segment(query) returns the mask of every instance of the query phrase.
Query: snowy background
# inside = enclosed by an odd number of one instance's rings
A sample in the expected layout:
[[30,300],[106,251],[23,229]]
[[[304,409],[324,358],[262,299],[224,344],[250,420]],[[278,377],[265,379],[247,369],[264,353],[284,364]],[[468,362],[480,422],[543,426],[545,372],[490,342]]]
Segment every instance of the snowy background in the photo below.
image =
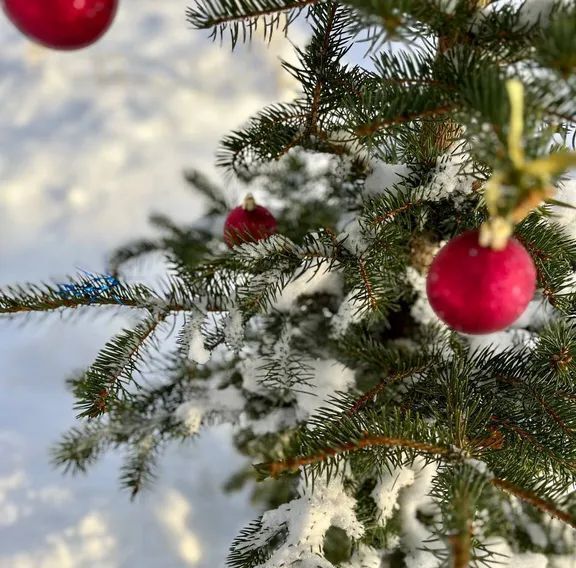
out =
[[[151,233],[146,220],[152,210],[167,213],[179,222],[191,222],[202,214],[202,201],[192,194],[182,178],[183,169],[196,166],[214,175],[213,157],[219,138],[270,101],[288,98],[293,87],[279,72],[278,57],[291,53],[290,44],[278,38],[266,51],[258,45],[231,53],[229,46],[210,43],[206,33],[191,30],[184,17],[187,0],[123,0],[115,25],[98,45],[80,52],[56,53],[35,46],[21,37],[0,14],[0,284],[60,277],[79,268],[102,271],[107,252],[126,240]],[[254,514],[246,494],[223,495],[221,486],[242,461],[231,448],[229,431],[223,428],[204,434],[200,440],[167,455],[154,490],[133,504],[117,485],[119,456],[109,455],[84,478],[63,477],[49,465],[49,448],[74,422],[72,399],[64,388],[64,378],[91,361],[100,347],[125,322],[84,318],[62,322],[54,315],[37,325],[2,322],[0,334],[0,568],[222,567],[230,540]],[[229,187],[230,203],[238,201],[237,188]]]

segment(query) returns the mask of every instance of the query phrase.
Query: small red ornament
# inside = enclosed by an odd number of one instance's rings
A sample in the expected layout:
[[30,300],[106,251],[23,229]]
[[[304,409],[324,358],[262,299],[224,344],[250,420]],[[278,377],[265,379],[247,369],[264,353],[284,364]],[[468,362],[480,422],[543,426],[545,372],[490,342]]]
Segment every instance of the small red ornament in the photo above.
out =
[[429,301],[437,316],[449,326],[457,331],[470,334],[484,334],[502,330],[514,322],[522,313],[532,299],[536,288],[536,271],[532,258],[522,244],[514,238],[510,238],[505,248],[497,251],[479,244],[479,231],[473,230],[459,235],[447,243],[438,253],[430,266],[427,278],[427,293]]
[[78,49],[90,45],[99,39],[106,31],[113,21],[118,5],[118,0],[0,0],[6,13],[15,26],[31,39],[45,46],[57,49],[66,50]]
[[229,214],[225,222],[224,231],[224,239],[226,243],[230,248],[243,243],[254,242],[267,238],[276,232],[277,226],[276,220],[269,210],[264,207],[257,205],[252,195],[248,194],[245,198],[242,206],[234,208]]

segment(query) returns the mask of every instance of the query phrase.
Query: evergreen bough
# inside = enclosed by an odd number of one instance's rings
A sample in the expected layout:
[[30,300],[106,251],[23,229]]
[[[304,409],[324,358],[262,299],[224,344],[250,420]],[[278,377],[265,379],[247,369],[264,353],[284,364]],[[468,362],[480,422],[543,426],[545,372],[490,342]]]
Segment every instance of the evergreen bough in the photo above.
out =
[[[307,47],[297,49],[298,63],[282,65],[302,86],[297,100],[268,107],[223,141],[217,163],[250,186],[264,189],[278,206],[279,233],[267,240],[226,250],[215,230],[228,208],[222,189],[197,172],[187,172],[188,181],[210,202],[207,216],[193,227],[178,227],[162,216],[152,218],[162,236],[129,244],[110,257],[109,273],[119,280],[109,287],[96,288],[93,274],[69,279],[67,295],[55,284],[17,286],[0,291],[0,312],[7,317],[33,312],[135,310],[142,320],[109,341],[88,370],[70,380],[81,421],[54,449],[55,462],[71,472],[83,472],[110,446],[127,449],[121,483],[135,496],[153,477],[160,452],[168,442],[194,437],[202,425],[226,420],[236,424],[235,445],[257,465],[231,478],[230,489],[259,477],[254,494],[269,508],[233,542],[227,565],[237,568],[508,566],[565,567],[576,558],[576,286],[576,239],[557,213],[555,198],[534,207],[515,226],[515,235],[531,253],[538,271],[538,296],[516,328],[478,341],[447,330],[432,315],[421,287],[426,267],[440,243],[489,219],[483,191],[493,173],[510,171],[511,102],[506,82],[513,77],[524,84],[523,146],[527,161],[555,154],[573,142],[575,117],[576,9],[574,2],[491,2],[487,0],[352,0],[348,2],[264,0],[199,0],[188,12],[189,22],[235,44],[263,30],[266,37],[304,17],[312,28]],[[165,284],[157,289],[123,279],[128,263],[157,250],[169,260]],[[355,42],[365,42],[367,69],[343,61]],[[524,199],[522,180],[511,189],[516,206]]]

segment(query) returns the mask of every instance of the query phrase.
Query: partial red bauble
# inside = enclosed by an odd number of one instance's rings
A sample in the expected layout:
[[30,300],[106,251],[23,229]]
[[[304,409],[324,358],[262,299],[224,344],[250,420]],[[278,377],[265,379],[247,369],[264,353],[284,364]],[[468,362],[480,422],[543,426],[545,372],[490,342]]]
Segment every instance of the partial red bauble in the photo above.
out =
[[31,39],[45,46],[57,49],[66,50],[78,49],[90,45],[99,39],[107,30],[113,21],[118,5],[118,0],[0,0],[6,13],[15,26]]
[[457,331],[470,334],[484,334],[499,331],[509,326],[520,316],[534,296],[537,274],[532,258],[522,244],[514,238],[510,238],[504,250],[495,251],[491,248],[480,246],[478,230],[463,233],[450,241],[438,252],[431,265],[427,277],[427,292],[429,301],[437,316],[449,326]]
[[224,239],[226,243],[230,248],[243,243],[254,242],[267,238],[276,232],[277,226],[276,220],[269,210],[248,200],[249,206],[245,204],[235,208],[230,212],[225,222],[224,231]]

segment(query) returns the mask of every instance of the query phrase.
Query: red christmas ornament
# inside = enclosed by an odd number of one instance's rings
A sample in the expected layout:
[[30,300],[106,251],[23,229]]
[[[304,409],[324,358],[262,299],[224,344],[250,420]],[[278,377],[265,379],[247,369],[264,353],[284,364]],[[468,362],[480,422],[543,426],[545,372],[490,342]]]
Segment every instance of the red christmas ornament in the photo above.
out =
[[427,278],[427,293],[429,301],[437,316],[449,326],[458,331],[470,334],[484,334],[502,330],[514,322],[522,313],[532,299],[536,288],[536,270],[531,257],[522,244],[512,237],[504,249],[498,251],[479,245],[479,231],[473,230],[459,235],[446,244],[438,253],[430,266]]
[[70,50],[85,47],[95,42],[106,32],[113,20],[118,6],[118,0],[0,0],[6,13],[15,26],[31,39],[48,47],[64,50]]
[[231,248],[237,245],[248,242],[255,242],[267,238],[276,232],[277,226],[276,220],[269,210],[264,207],[257,205],[252,195],[250,193],[245,197],[243,205],[235,208],[230,212],[225,222],[224,231],[224,239],[227,245]]

